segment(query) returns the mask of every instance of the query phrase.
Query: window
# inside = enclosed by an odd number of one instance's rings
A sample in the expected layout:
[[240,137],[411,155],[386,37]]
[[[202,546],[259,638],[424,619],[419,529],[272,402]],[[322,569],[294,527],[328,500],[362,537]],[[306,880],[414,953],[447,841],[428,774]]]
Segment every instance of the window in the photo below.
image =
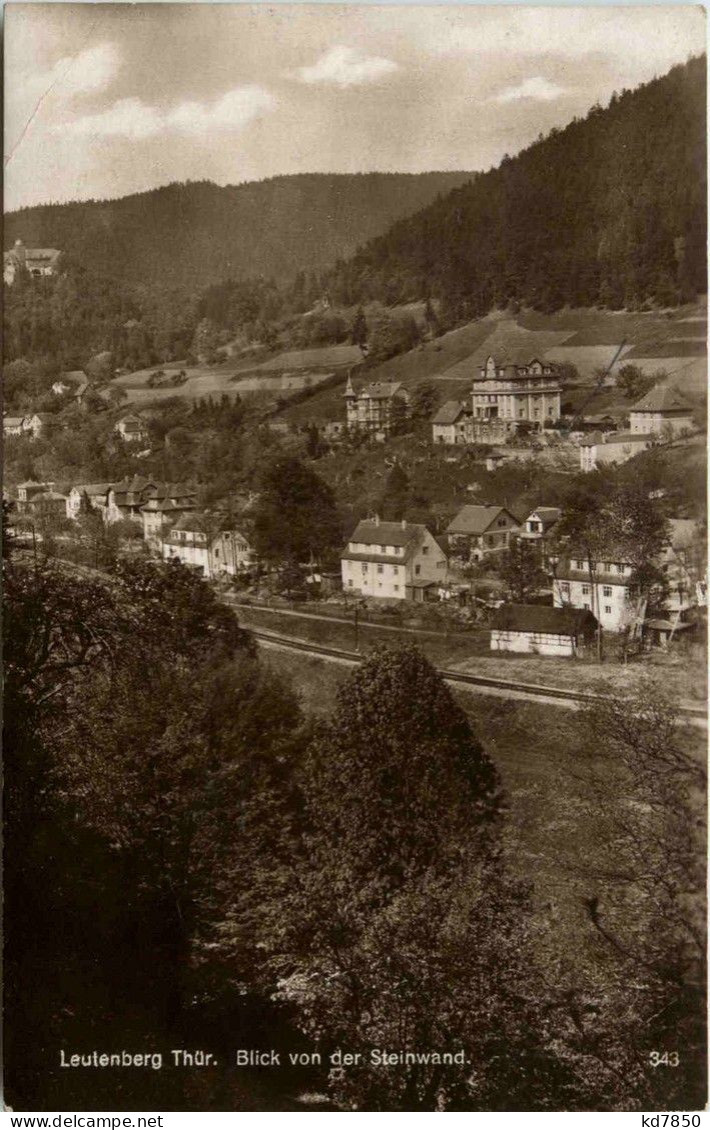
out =
[[415,567],[415,575],[419,576],[421,573],[421,565],[417,564]]
[[613,568],[612,563],[606,562],[604,564],[604,571],[608,573],[611,573]]
[[576,560],[574,563],[574,567],[579,570],[583,570],[585,565],[584,560]]
[[219,559],[220,553],[219,549],[217,546],[214,551],[214,553],[215,559]]
[[497,522],[497,526],[500,528],[505,528],[506,524],[506,522],[505,518],[499,518]]
[[582,594],[584,595],[588,595],[590,591],[590,586],[586,584],[582,585]]
[[612,596],[612,587],[608,585],[603,585],[603,596],[608,598]]
[[377,568],[377,573],[382,575],[383,571],[383,565],[378,563]]
[[610,615],[612,611],[611,606],[609,605],[605,605],[604,608],[605,614]]
[[352,579],[349,579],[348,582],[348,587],[352,588],[354,583]]
[[395,592],[399,592],[399,585],[394,585],[393,587]]
[[590,604],[587,602],[586,601],[583,605],[584,610],[589,610],[590,608]]
[[367,574],[368,570],[368,566],[367,563],[363,563],[361,567],[361,570],[363,574]]
[[392,572],[396,578],[399,574],[399,567],[395,565],[392,566]]
[[424,555],[428,555],[429,551],[429,547],[425,545],[425,546],[422,547],[422,554]]
[[563,582],[560,587],[561,587],[561,591],[563,595],[569,595],[570,589],[569,583]]

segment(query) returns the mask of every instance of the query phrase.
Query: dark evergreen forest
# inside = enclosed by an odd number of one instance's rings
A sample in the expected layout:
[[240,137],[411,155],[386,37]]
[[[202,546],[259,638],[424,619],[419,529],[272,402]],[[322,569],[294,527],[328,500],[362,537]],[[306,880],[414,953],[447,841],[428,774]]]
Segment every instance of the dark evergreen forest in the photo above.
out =
[[548,312],[568,304],[636,307],[648,299],[671,306],[706,291],[706,57],[695,58],[636,90],[614,93],[607,108],[595,105],[583,120],[575,119],[564,130],[555,130],[494,170],[480,174],[362,248],[351,260],[338,263],[328,282],[333,300],[347,305],[375,298],[391,304],[430,296],[440,298],[449,323],[480,316],[493,307],[514,299]]
[[362,242],[386,231],[393,222],[416,211],[469,178],[468,172],[432,172],[419,174],[372,173],[355,175],[315,174],[276,177],[263,181],[222,187],[210,182],[176,183],[116,200],[76,202],[23,209],[5,216],[4,246],[9,249],[18,237],[29,246],[51,246],[68,253],[90,270],[134,282],[198,289],[222,279],[264,275],[290,279],[297,271],[329,268],[337,257],[351,255]]

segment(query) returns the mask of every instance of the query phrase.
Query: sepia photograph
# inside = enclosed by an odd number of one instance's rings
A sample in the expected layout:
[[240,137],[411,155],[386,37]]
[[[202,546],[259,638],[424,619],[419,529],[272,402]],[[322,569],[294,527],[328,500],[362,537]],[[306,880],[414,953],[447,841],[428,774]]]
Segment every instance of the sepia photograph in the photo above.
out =
[[[465,4],[36,2],[4,4],[3,411],[3,1108],[14,1125],[176,1127],[219,1112],[560,1114],[636,1114],[635,1125],[698,1128],[707,1106],[707,33],[705,8],[688,4],[545,7]],[[104,1124],[70,1112],[144,1112]]]

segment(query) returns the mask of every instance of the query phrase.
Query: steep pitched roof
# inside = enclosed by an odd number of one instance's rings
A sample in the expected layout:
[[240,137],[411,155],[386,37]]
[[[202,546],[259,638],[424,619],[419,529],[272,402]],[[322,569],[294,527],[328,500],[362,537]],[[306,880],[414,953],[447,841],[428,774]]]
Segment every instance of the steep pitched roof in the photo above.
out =
[[432,424],[445,425],[449,425],[457,422],[461,415],[466,414],[466,408],[460,401],[446,401],[438,410],[432,419]]
[[465,534],[480,535],[487,531],[492,524],[501,514],[505,514],[517,521],[509,510],[500,506],[490,505],[465,505],[450,523],[446,530],[446,534]]
[[676,388],[667,386],[655,386],[640,400],[631,407],[632,412],[692,411],[692,406],[682,394]]
[[112,485],[111,483],[98,483],[94,484],[75,484],[72,489],[74,489],[81,493],[85,493],[89,497],[107,494]]
[[400,382],[374,382],[362,389],[357,398],[382,399],[389,399],[401,391],[405,391]]
[[399,547],[408,546],[412,540],[418,537],[422,532],[426,532],[426,526],[419,524],[383,521],[361,520],[349,538],[349,542],[383,546],[389,545]]
[[597,623],[596,619],[590,611],[568,607],[555,607],[540,605],[511,605],[504,605],[493,613],[491,627],[498,630],[543,633],[565,635],[576,635],[582,632],[593,630]]
[[541,521],[545,530],[554,524],[560,519],[562,512],[560,508],[554,507],[537,507],[529,513],[528,518],[532,518],[535,514]]

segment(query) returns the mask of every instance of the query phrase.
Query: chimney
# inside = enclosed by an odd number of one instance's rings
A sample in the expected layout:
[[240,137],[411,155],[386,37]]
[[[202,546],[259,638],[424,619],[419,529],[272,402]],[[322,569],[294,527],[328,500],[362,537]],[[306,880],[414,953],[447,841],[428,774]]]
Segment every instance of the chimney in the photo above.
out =
[[376,527],[379,527],[380,523],[380,519],[379,514],[376,513],[374,518],[374,522]]
[[402,519],[401,522],[401,528],[405,531],[407,527],[407,523],[406,519]]
[[17,258],[22,264],[24,266],[26,262],[26,251],[22,239],[16,239],[14,247],[14,251]]

